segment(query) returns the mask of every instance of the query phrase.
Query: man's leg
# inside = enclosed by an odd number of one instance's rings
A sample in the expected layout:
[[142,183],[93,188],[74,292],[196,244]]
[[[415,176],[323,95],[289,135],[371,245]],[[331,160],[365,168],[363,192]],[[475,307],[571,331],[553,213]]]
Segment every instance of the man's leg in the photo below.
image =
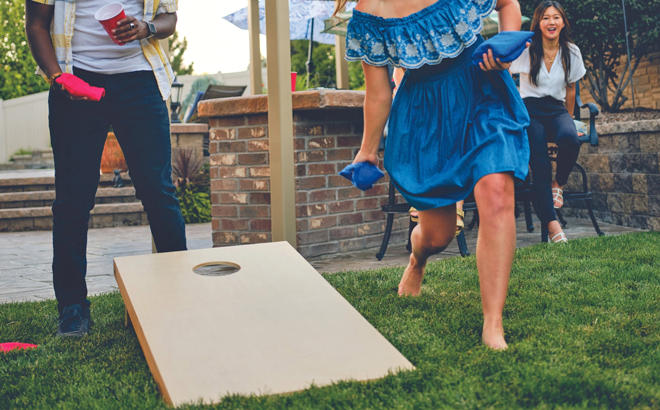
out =
[[186,250],[185,226],[181,213],[175,187],[172,182],[171,149],[169,118],[166,105],[162,98],[154,76],[152,72],[141,71],[112,76],[112,84],[108,91],[113,98],[112,125],[127,162],[131,179],[136,189],[136,195],[142,202],[148,217],[152,233],[158,252],[164,252]]
[[[100,163],[105,139],[107,135],[109,124],[103,102],[81,101],[73,101],[52,88],[49,97],[49,124],[55,164],[55,174],[56,198],[53,204],[53,280],[59,310],[72,305],[89,306],[85,281],[86,271],[86,251],[88,224],[91,210],[95,203],[95,194],[98,186]],[[91,79],[84,78],[89,83]]]

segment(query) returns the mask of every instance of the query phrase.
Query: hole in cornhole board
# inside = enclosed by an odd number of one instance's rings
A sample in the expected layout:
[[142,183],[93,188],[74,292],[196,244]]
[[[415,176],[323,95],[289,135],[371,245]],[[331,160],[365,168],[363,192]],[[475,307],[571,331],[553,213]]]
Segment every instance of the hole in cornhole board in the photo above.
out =
[[[285,242],[272,243],[116,258],[114,262],[116,279],[147,362],[166,403],[177,406],[193,402],[216,403],[229,394],[255,395],[288,393],[303,390],[313,385],[322,386],[345,380],[374,380],[400,370],[414,370],[413,365],[349,304],[295,249]],[[239,272],[218,277],[201,275],[193,271],[216,264],[220,261],[240,267]]]
[[199,275],[206,276],[225,276],[233,274],[240,270],[240,266],[229,262],[210,262],[208,263],[202,264],[193,268],[193,272]]

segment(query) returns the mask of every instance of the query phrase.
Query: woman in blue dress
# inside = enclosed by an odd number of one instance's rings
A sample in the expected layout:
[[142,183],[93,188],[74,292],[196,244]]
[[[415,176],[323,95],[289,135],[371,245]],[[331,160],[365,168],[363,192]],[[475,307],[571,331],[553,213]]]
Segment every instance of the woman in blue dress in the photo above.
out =
[[[520,6],[516,0],[360,0],[355,9],[347,32],[347,60],[362,61],[366,84],[363,142],[354,162],[378,163],[377,151],[384,127],[389,118],[389,130],[385,150],[385,167],[396,187],[410,205],[419,210],[419,223],[412,233],[412,252],[399,286],[398,295],[418,296],[421,292],[425,265],[429,257],[444,250],[453,239],[456,225],[456,204],[473,191],[480,211],[480,226],[477,247],[477,257],[484,317],[482,341],[493,349],[506,349],[502,320],[502,315],[516,243],[514,208],[514,179],[525,179],[528,169],[529,149],[525,131],[530,119],[507,69],[510,65],[494,60],[490,51],[476,67],[471,62],[472,53],[481,41],[482,20],[495,9],[499,11],[500,29],[510,31],[519,30],[521,22]],[[407,69],[393,103],[387,64]]]

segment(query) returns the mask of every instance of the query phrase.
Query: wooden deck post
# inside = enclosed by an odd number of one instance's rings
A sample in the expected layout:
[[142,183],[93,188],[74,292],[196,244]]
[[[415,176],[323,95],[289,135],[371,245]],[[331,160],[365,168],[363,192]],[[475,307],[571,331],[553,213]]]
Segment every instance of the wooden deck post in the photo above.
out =
[[[348,63],[345,58],[346,48],[346,37],[337,35],[335,38],[335,55],[336,67],[336,87],[339,89],[349,89],[349,80]],[[342,12],[346,7],[339,11]],[[339,1],[336,0],[338,5]]]
[[261,63],[260,40],[260,25],[259,0],[248,0],[248,24],[250,48],[250,89],[252,95],[258,95],[262,94],[262,78]]
[[289,24],[289,6],[288,1],[274,0],[265,0],[266,10],[267,45],[268,59],[268,133],[270,144],[270,176],[272,241],[288,241],[293,247],[297,247],[294,157],[293,115],[292,110],[291,75],[290,35]]

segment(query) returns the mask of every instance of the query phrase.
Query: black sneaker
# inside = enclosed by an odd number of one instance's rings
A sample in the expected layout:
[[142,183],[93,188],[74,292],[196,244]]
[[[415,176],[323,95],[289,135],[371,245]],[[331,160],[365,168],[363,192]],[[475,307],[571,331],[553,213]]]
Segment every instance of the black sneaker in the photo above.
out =
[[79,337],[84,336],[89,332],[90,316],[90,310],[88,306],[83,307],[78,304],[65,306],[59,313],[59,319],[57,336],[64,337]]

